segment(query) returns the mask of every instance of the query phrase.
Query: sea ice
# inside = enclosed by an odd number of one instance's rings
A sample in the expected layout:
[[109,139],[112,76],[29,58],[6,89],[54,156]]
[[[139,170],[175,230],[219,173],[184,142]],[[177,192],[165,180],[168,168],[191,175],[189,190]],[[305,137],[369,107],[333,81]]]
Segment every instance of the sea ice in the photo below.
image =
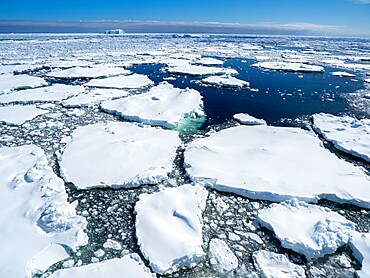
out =
[[143,255],[150,263],[152,270],[160,274],[171,273],[183,267],[191,267],[195,265],[204,258],[204,253],[202,247],[203,243],[202,234],[202,213],[205,207],[208,192],[201,186],[197,185],[193,186],[188,184],[180,187],[164,189],[153,194],[142,194],[135,207],[136,217],[136,235],[138,240],[138,244]]
[[335,147],[342,151],[346,152],[370,162],[370,119],[359,120],[348,116],[336,116],[329,114],[322,113],[313,115],[313,128],[327,140],[333,143]]
[[366,278],[370,277],[370,233],[363,233],[355,232],[349,244],[353,252],[354,257],[362,264],[362,266],[361,270],[357,271],[356,273],[358,277],[362,278]]
[[128,89],[137,89],[150,86],[154,84],[155,83],[146,76],[146,75],[137,74],[134,74],[130,75],[126,75],[122,76],[110,77],[102,79],[94,79],[85,84],[85,86],[101,88],[105,88]]
[[300,266],[294,264],[290,262],[286,255],[280,254],[275,253],[264,250],[260,250],[253,253],[253,260],[256,267],[259,273],[262,278],[304,278],[306,277],[304,269]]
[[59,159],[62,177],[67,181],[74,183],[77,188],[82,189],[86,189],[94,187],[121,187],[126,188],[135,187],[145,184],[154,184],[158,183],[166,178],[168,173],[172,168],[172,164],[173,160],[176,155],[176,151],[181,142],[176,131],[166,130],[130,123],[111,122],[104,124],[95,124],[78,128],[73,132],[64,149]]
[[214,66],[223,65],[224,63],[223,61],[218,59],[205,57],[195,61],[194,63],[197,64],[208,66]]
[[253,64],[252,66],[255,67],[271,70],[285,71],[292,72],[324,72],[324,68],[322,66],[303,64],[305,63],[291,62],[285,62],[279,61],[277,62],[261,62]]
[[65,249],[62,245],[56,243],[52,243],[34,257],[30,263],[28,263],[28,268],[37,269],[40,273],[44,272],[52,265],[58,262],[68,258],[69,256]]
[[35,88],[38,87],[46,86],[49,84],[43,78],[26,75],[25,74],[21,75],[17,75],[3,74],[4,75],[0,75],[0,95],[3,94],[9,93],[14,90],[23,89]]
[[130,71],[119,67],[115,67],[104,65],[97,65],[99,66],[85,67],[75,67],[63,70],[57,71],[53,71],[47,74],[48,77],[51,77],[65,79],[90,78],[97,78],[113,76],[130,74]]
[[249,82],[233,77],[229,75],[222,75],[220,76],[210,76],[206,78],[201,80],[203,82],[201,83],[207,84],[214,85],[222,87],[240,88],[245,87],[249,87]]
[[208,75],[216,75],[229,74],[231,75],[239,73],[236,70],[228,68],[223,68],[204,66],[193,65],[185,63],[179,65],[171,66],[168,68],[168,72],[174,74],[179,74],[199,76]]
[[233,118],[242,124],[249,125],[265,125],[267,124],[265,120],[256,118],[246,113],[238,113],[233,116]]
[[134,95],[126,98],[104,102],[101,106],[102,109],[107,112],[116,114],[128,120],[133,121],[140,122],[151,125],[158,125],[170,128],[174,128],[178,126],[182,119],[190,117],[193,118],[204,115],[202,108],[203,106],[202,97],[199,92],[193,89],[182,89],[176,88],[172,85],[166,82],[162,82],[157,86],[151,88],[149,92],[138,95]]
[[368,79],[364,79],[365,82],[370,83],[370,78]]
[[198,139],[188,144],[184,154],[184,165],[189,176],[192,180],[222,191],[231,192],[250,198],[277,201],[281,201],[296,197],[302,200],[313,202],[323,198],[342,203],[350,203],[370,209],[370,179],[366,174],[363,168],[355,166],[338,158],[323,147],[321,141],[311,132],[296,128],[261,126],[239,126],[226,129],[212,134],[206,138]]
[[338,72],[334,72],[330,73],[334,76],[345,77],[355,77],[356,75],[346,72],[340,71],[336,71]]
[[209,250],[210,262],[213,267],[216,270],[222,274],[226,275],[237,268],[238,266],[238,259],[230,249],[226,243],[219,239],[215,238],[210,241]]
[[8,106],[0,107],[0,123],[3,123],[11,125],[20,125],[38,116],[49,112],[47,110],[39,109],[34,105],[23,106],[19,105],[15,105],[13,106]]
[[355,230],[355,224],[349,221],[339,214],[328,209],[298,201],[297,198],[284,203],[274,204],[269,208],[260,210],[257,218],[260,224],[265,227],[274,232],[276,236],[280,241],[282,246],[302,254],[309,260],[318,258],[335,252],[337,248],[347,243]]

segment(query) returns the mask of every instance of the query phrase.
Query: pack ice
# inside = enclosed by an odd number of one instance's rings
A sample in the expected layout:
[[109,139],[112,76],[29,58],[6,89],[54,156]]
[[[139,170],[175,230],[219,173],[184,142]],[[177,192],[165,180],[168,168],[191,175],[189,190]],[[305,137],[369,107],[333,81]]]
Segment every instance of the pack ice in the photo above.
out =
[[335,252],[337,248],[347,243],[355,230],[355,224],[349,221],[339,214],[328,209],[298,201],[297,198],[284,203],[274,204],[269,208],[261,210],[258,215],[258,220],[261,225],[273,231],[283,247],[293,250],[303,255],[309,260],[318,258]]
[[207,66],[193,65],[189,63],[179,63],[181,64],[171,66],[168,68],[168,72],[174,74],[194,75],[195,76],[212,75],[233,74],[238,74],[237,70],[227,68],[223,68]]
[[246,113],[238,113],[233,116],[233,118],[239,122],[239,123],[247,125],[265,125],[267,124],[265,120],[256,118]]
[[214,133],[208,137],[196,140],[187,145],[184,155],[184,165],[188,175],[193,181],[198,182],[222,191],[231,192],[250,198],[277,201],[282,201],[294,197],[311,202],[315,202],[322,198],[342,203],[349,203],[368,208],[370,207],[370,193],[368,189],[370,185],[370,179],[366,174],[363,168],[355,166],[338,158],[323,147],[321,141],[310,132],[297,128],[261,126],[237,126]]
[[35,88],[38,87],[46,86],[49,84],[43,78],[31,76],[23,74],[22,75],[18,75],[2,74],[4,75],[0,75],[0,95],[3,94],[9,93],[14,90],[23,89]]
[[136,235],[140,249],[145,258],[148,260],[153,271],[160,274],[171,273],[183,267],[192,267],[202,260],[204,253],[202,247],[203,242],[202,235],[202,214],[208,193],[202,186],[196,185],[194,186],[189,184],[175,188],[167,188],[153,194],[142,194],[135,207],[136,217]]
[[87,224],[84,218],[77,216],[74,205],[68,203],[63,181],[55,175],[47,163],[46,157],[40,148],[32,145],[17,147],[0,147],[0,194],[1,198],[0,205],[1,214],[0,219],[0,236],[3,240],[0,250],[0,277],[30,277],[37,272],[46,270],[50,265],[68,256],[65,247],[75,251],[78,246],[87,244],[87,237],[83,230]]
[[137,89],[150,86],[154,84],[154,82],[147,77],[147,76],[139,74],[131,74],[133,75],[129,75],[110,77],[102,79],[94,79],[85,84],[85,86],[101,88],[105,88],[128,89]]
[[294,72],[324,72],[324,68],[321,66],[305,64],[306,63],[292,62],[288,62],[280,61],[272,62],[269,61],[265,62],[261,62],[253,64],[252,66],[264,69],[281,71]]
[[19,105],[11,105],[13,106],[8,106],[0,107],[0,123],[3,123],[11,125],[20,125],[26,122],[27,121],[31,120],[38,116],[49,112],[46,110],[40,109],[38,108],[34,105],[23,106]]
[[162,82],[157,86],[151,88],[149,92],[121,99],[104,102],[101,106],[102,109],[107,112],[116,114],[128,120],[133,121],[140,122],[151,125],[158,125],[170,128],[174,128],[178,126],[182,119],[191,117],[191,119],[205,114],[202,109],[203,106],[202,97],[198,91],[189,88],[183,89],[176,88],[172,85],[166,82]]
[[370,119],[359,120],[349,116],[336,116],[329,114],[321,113],[313,115],[313,128],[327,140],[333,143],[336,148],[343,151],[364,159],[370,163]]
[[355,232],[349,244],[353,252],[354,257],[362,264],[362,266],[361,270],[357,271],[356,273],[359,278],[365,278],[370,277],[370,233],[363,233]]
[[210,76],[206,78],[202,79],[202,83],[207,84],[214,85],[222,87],[240,88],[245,87],[249,87],[249,82],[233,77],[230,75],[223,75],[219,76]]
[[130,71],[122,68],[109,66],[105,65],[97,65],[99,66],[85,67],[75,67],[58,71],[54,71],[47,74],[48,77],[51,77],[65,79],[90,78],[96,78],[114,76],[119,75],[130,74]]
[[69,139],[59,159],[62,177],[67,181],[72,182],[78,189],[86,189],[94,187],[122,187],[126,188],[139,186],[143,184],[154,184],[158,183],[166,178],[168,173],[172,168],[172,162],[176,154],[176,149],[181,143],[177,133],[179,132],[144,126],[132,123],[110,122],[104,124],[100,123],[77,128]]

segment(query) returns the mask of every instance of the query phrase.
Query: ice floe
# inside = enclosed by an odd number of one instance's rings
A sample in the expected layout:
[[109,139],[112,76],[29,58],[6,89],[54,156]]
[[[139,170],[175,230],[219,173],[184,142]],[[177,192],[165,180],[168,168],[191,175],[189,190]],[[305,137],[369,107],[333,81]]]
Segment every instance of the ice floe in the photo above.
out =
[[215,238],[210,241],[209,248],[209,252],[210,262],[213,268],[219,272],[220,273],[225,275],[229,274],[238,267],[238,259],[230,249],[226,243],[219,239]]
[[3,123],[11,125],[20,125],[38,116],[44,114],[49,112],[46,110],[40,109],[38,108],[34,105],[23,106],[19,105],[14,105],[12,106],[8,106],[0,107],[0,123]]
[[281,201],[294,197],[307,201],[314,202],[322,198],[342,203],[349,203],[368,208],[370,207],[370,193],[368,189],[370,184],[370,179],[363,168],[355,166],[338,158],[323,147],[321,141],[310,132],[297,128],[293,128],[262,126],[237,126],[214,133],[206,138],[198,139],[187,145],[184,155],[184,165],[189,176],[193,180],[222,191],[232,192],[249,198]]
[[5,75],[0,75],[0,95],[2,94],[9,93],[14,90],[23,89],[35,88],[38,87],[46,86],[49,84],[43,78],[26,75],[25,74],[19,75],[15,75],[3,74]]
[[273,231],[283,247],[293,250],[303,255],[309,260],[318,258],[335,252],[337,248],[347,243],[355,230],[355,224],[349,221],[339,214],[328,209],[298,201],[295,199],[281,204],[274,204],[269,208],[259,211],[258,220],[261,225]]
[[224,62],[221,60],[213,58],[205,57],[195,61],[194,63],[197,64],[208,66],[212,66],[223,65]]
[[334,72],[330,73],[334,76],[345,77],[354,77],[357,75],[346,72],[340,71],[336,71],[338,72]]
[[283,71],[294,72],[324,72],[324,68],[322,66],[312,65],[302,63],[294,62],[285,62],[279,61],[277,62],[261,62],[253,64],[252,66],[264,69],[273,70]]
[[23,72],[35,70],[40,69],[44,66],[40,65],[37,65],[23,64],[11,64],[7,65],[0,65],[0,74],[19,73],[23,73]]
[[260,250],[253,253],[253,260],[256,267],[259,273],[262,278],[302,278],[306,277],[304,269],[300,266],[290,262],[286,255],[280,254],[275,253],[264,250]]
[[346,152],[370,162],[370,119],[365,119],[359,120],[349,116],[336,116],[329,114],[322,113],[313,115],[313,128],[327,140],[333,143],[335,147],[342,151]]
[[199,92],[193,89],[184,89],[176,88],[172,85],[166,82],[163,82],[156,86],[150,89],[149,92],[138,95],[135,95],[121,99],[109,101],[102,103],[101,108],[107,112],[116,114],[128,120],[132,121],[141,122],[146,124],[163,126],[169,128],[176,128],[184,118],[193,118],[204,115],[204,113],[202,109],[203,105],[202,97]]
[[0,194],[1,198],[0,207],[2,213],[0,217],[0,236],[3,240],[0,252],[0,277],[28,277],[46,269],[48,262],[52,264],[68,255],[65,248],[75,250],[79,246],[87,244],[87,237],[83,230],[87,224],[84,218],[76,215],[75,206],[68,203],[63,181],[55,175],[47,163],[46,157],[40,148],[32,145],[17,147],[0,147]]
[[94,79],[85,84],[85,86],[103,88],[129,89],[137,89],[150,86],[154,84],[155,83],[146,76],[146,75],[137,74],[133,74],[131,75],[126,75],[122,76],[110,77],[102,79]]
[[233,118],[239,122],[239,123],[247,125],[265,125],[267,124],[265,120],[256,118],[246,113],[238,113],[233,116]]
[[202,83],[207,84],[214,85],[222,87],[227,87],[236,88],[249,87],[249,82],[233,77],[229,75],[222,75],[220,76],[210,76],[201,80]]
[[78,128],[73,132],[64,149],[59,159],[62,177],[67,181],[74,183],[77,188],[84,189],[95,187],[121,187],[126,188],[139,186],[143,184],[154,184],[158,183],[166,178],[168,173],[172,168],[172,163],[175,156],[177,147],[181,144],[177,131],[166,130],[130,123],[110,122],[105,124],[95,124]]
[[185,185],[175,188],[168,188],[152,194],[142,194],[135,207],[136,217],[136,233],[138,244],[143,255],[148,260],[153,271],[160,274],[171,273],[183,267],[192,267],[202,260],[205,255],[202,248],[203,243],[202,234],[202,213],[205,207],[208,192],[202,187],[198,185]]
[[350,246],[353,251],[353,254],[356,259],[362,264],[362,266],[361,270],[357,271],[356,273],[358,277],[362,278],[366,278],[370,277],[370,233],[363,233],[355,232],[350,242]]
[[75,67],[58,71],[53,71],[47,74],[48,77],[51,77],[63,79],[67,79],[88,78],[96,78],[113,76],[130,74],[130,71],[123,68],[107,66],[108,65],[97,65],[99,66],[85,67]]
[[192,65],[188,63],[182,63],[181,65],[177,65],[171,66],[168,68],[168,72],[174,74],[194,75],[195,76],[210,75],[235,74],[239,74],[236,70],[228,68],[211,67],[207,66]]

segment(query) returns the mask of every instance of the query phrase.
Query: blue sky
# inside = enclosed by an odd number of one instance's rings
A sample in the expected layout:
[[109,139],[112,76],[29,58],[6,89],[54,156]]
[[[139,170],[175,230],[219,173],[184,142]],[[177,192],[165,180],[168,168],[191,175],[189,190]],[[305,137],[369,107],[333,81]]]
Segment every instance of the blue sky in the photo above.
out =
[[169,22],[195,22],[220,22],[250,24],[277,24],[300,23],[309,23],[321,25],[335,25],[348,31],[370,33],[370,0],[256,0],[252,1],[246,0],[185,0],[181,1],[169,0],[40,0],[0,0],[0,19],[17,20],[136,20],[153,20]]

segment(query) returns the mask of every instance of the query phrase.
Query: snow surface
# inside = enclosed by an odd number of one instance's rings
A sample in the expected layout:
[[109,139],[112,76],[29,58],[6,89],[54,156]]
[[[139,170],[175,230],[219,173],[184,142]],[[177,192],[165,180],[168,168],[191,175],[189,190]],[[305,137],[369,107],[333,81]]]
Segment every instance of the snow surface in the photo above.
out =
[[223,75],[221,76],[210,76],[206,78],[201,80],[203,84],[218,85],[216,86],[227,87],[236,88],[249,87],[249,82],[233,77],[229,75]]
[[171,66],[168,68],[168,72],[174,74],[194,75],[195,76],[200,75],[198,76],[206,75],[210,75],[231,74],[238,74],[237,70],[227,68],[223,68],[213,67],[204,66],[192,65],[188,63],[182,63],[178,65]]
[[303,255],[309,260],[318,258],[335,252],[337,248],[347,243],[355,230],[355,224],[349,221],[341,215],[326,208],[312,205],[294,199],[284,203],[274,204],[269,208],[260,210],[257,219],[261,225],[273,231],[283,247],[293,250]]
[[2,74],[4,75],[0,75],[0,95],[3,94],[9,93],[14,90],[21,89],[26,89],[46,86],[49,84],[43,78],[26,75],[25,74],[21,75],[16,75]]
[[58,71],[54,71],[47,74],[48,77],[51,77],[65,79],[90,78],[97,78],[113,76],[130,74],[130,71],[122,68],[117,67],[113,67],[105,65],[97,65],[99,66],[85,67],[75,67],[63,70]]
[[62,177],[67,181],[72,182],[78,189],[86,189],[94,187],[122,187],[126,188],[135,187],[145,184],[155,184],[167,178],[167,174],[172,168],[172,163],[175,156],[177,147],[181,144],[177,131],[164,130],[147,126],[143,126],[132,123],[109,122],[105,124],[100,123],[77,128],[69,139],[59,159]]
[[192,180],[222,191],[231,192],[250,198],[277,201],[282,201],[294,197],[311,202],[315,202],[322,198],[342,203],[349,203],[368,208],[370,207],[370,193],[368,189],[370,184],[370,179],[366,174],[363,168],[355,166],[338,158],[323,147],[321,141],[311,132],[296,128],[261,126],[237,126],[214,133],[208,137],[196,140],[187,145],[184,155],[184,165],[189,176]]
[[267,125],[266,121],[265,120],[256,118],[246,113],[238,113],[233,116],[233,118],[242,124],[249,125]]
[[303,64],[305,63],[291,62],[284,62],[280,61],[276,62],[272,62],[268,61],[269,62],[261,62],[253,64],[252,66],[255,67],[271,70],[285,71],[292,72],[324,72],[324,68],[322,66]]
[[175,188],[167,188],[153,194],[142,194],[135,207],[136,217],[136,233],[138,244],[143,255],[150,263],[152,270],[160,274],[171,273],[183,267],[191,267],[195,265],[204,258],[204,253],[202,247],[203,243],[202,234],[202,213],[205,208],[208,192],[201,186],[197,185],[193,186],[188,184]]
[[147,77],[147,76],[139,74],[131,74],[133,75],[128,75],[112,77],[101,79],[94,79],[85,84],[85,86],[103,88],[129,89],[136,89],[150,86],[154,84],[154,82]]
[[210,241],[209,250],[209,252],[210,262],[213,268],[222,274],[227,275],[238,267],[238,259],[230,249],[226,243],[219,239],[215,238]]
[[350,241],[350,246],[353,251],[353,254],[356,259],[362,264],[362,269],[356,272],[357,276],[361,278],[366,278],[370,277],[370,233],[363,233],[355,232],[353,235],[352,239]]
[[38,116],[49,112],[47,110],[39,109],[34,105],[23,106],[19,105],[15,105],[13,106],[6,106],[0,107],[0,123],[3,123],[11,125],[20,125]]
[[56,84],[49,87],[45,87],[25,90],[18,91],[8,94],[0,95],[0,103],[10,103],[14,102],[21,103],[36,103],[45,102],[60,101],[69,97],[82,93],[86,89],[82,86],[76,86],[60,84]]
[[342,71],[336,71],[338,72],[334,72],[330,73],[334,76],[345,77],[355,77],[356,75],[346,72]]
[[262,278],[302,278],[306,277],[304,269],[300,266],[294,264],[290,262],[286,255],[280,254],[275,253],[264,250],[260,250],[253,253],[253,260],[256,267],[261,277]]
[[333,143],[335,147],[342,151],[346,152],[370,162],[370,119],[359,120],[348,116],[336,116],[329,114],[322,113],[313,115],[314,129],[319,133],[327,140]]
[[79,267],[72,268],[59,270],[53,273],[49,278],[72,278],[76,277],[81,278],[115,278],[119,277],[136,278],[153,278],[156,276],[151,273],[149,269],[145,266],[138,255],[134,254],[135,255],[127,255],[121,258],[117,258],[97,263],[90,264]]
[[87,224],[83,217],[77,216],[74,205],[68,203],[63,181],[55,175],[47,163],[46,157],[40,148],[32,145],[17,147],[0,147],[0,185],[0,211],[0,236],[3,240],[0,249],[0,277],[28,277],[35,273],[46,268],[48,263],[53,263],[60,258],[64,258],[68,254],[56,245],[62,245],[75,251],[78,246],[87,244],[87,237],[83,230]]
[[199,92],[193,89],[182,89],[176,88],[172,85],[166,82],[162,82],[157,86],[151,88],[149,92],[138,95],[134,95],[126,98],[104,102],[101,106],[102,109],[107,112],[116,114],[128,120],[133,121],[140,122],[151,125],[158,125],[170,128],[174,128],[178,126],[182,119],[190,117],[195,118],[195,117],[204,115],[202,108],[203,106],[202,97]]

